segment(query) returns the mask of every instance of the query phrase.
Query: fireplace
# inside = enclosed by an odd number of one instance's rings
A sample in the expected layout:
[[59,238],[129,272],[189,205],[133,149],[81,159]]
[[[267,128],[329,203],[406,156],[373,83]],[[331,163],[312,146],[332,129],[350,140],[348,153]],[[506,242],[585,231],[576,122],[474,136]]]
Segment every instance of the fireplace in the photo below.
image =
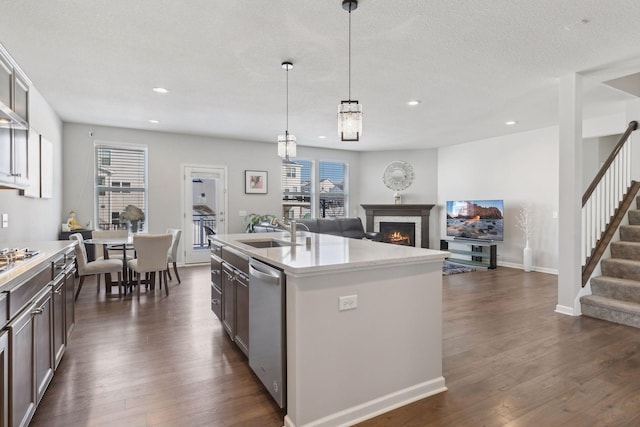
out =
[[411,222],[380,222],[379,226],[382,237],[382,242],[407,246],[415,246],[415,223]]
[[429,248],[429,214],[434,205],[420,204],[396,204],[392,205],[384,204],[379,204],[372,205],[365,204],[361,205],[365,210],[366,216],[366,231],[381,231],[379,228],[381,222],[411,223],[414,224],[415,230],[412,240],[412,246],[424,248]]

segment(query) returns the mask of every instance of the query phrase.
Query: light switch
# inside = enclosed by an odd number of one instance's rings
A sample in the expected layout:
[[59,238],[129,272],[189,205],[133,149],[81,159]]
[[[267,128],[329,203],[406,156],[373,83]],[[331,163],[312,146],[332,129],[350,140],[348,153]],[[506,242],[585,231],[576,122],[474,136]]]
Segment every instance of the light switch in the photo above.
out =
[[7,213],[3,213],[2,216],[2,228],[8,228],[9,224],[9,218]]

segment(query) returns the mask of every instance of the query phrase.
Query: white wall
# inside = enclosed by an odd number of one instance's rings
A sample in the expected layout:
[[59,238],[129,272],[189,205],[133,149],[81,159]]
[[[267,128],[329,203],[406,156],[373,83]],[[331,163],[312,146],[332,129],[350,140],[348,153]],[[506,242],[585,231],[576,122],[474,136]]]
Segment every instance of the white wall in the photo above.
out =
[[57,240],[62,216],[62,172],[63,167],[61,146],[62,134],[62,124],[59,118],[35,87],[30,88],[30,126],[53,144],[53,169],[54,173],[53,198],[49,199],[31,198],[20,196],[18,190],[0,190],[0,213],[9,213],[9,228],[0,228],[0,247],[14,246],[19,243]]
[[558,209],[558,129],[554,127],[467,143],[438,149],[438,203],[440,207],[439,236],[445,236],[446,213],[444,207],[447,200],[468,199],[503,199],[505,208],[504,233],[504,242],[498,244],[498,263],[502,265],[522,266],[522,252],[525,242],[524,233],[517,228],[516,217],[522,207],[528,205],[533,209],[534,223],[531,245],[534,256],[534,266],[538,271],[556,272],[558,267],[558,220],[551,217]]
[[[181,169],[183,164],[194,165],[227,166],[228,174],[227,184],[229,205],[227,215],[228,233],[244,232],[243,220],[238,211],[279,214],[281,210],[280,159],[276,153],[276,143],[249,142],[200,136],[186,135],[69,123],[64,123],[64,156],[68,164],[74,166],[65,168],[63,177],[65,192],[63,204],[65,212],[75,209],[79,223],[84,224],[94,217],[94,140],[145,145],[148,149],[148,172],[149,192],[147,220],[150,232],[163,232],[167,227],[180,228],[183,196]],[[359,155],[353,152],[298,147],[298,158],[317,160],[335,160],[349,162],[352,171],[358,171],[360,166]],[[268,194],[244,194],[244,170],[260,170],[268,172]],[[351,181],[351,189],[354,193],[353,201],[358,202],[358,178]]]

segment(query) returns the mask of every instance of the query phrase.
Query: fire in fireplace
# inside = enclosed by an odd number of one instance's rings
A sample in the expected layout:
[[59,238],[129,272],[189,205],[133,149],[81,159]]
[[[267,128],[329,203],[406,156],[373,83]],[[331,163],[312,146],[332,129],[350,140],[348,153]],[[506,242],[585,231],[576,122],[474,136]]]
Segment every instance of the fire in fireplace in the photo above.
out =
[[409,246],[415,246],[415,224],[406,222],[380,222],[380,232],[382,235],[382,241],[388,243]]

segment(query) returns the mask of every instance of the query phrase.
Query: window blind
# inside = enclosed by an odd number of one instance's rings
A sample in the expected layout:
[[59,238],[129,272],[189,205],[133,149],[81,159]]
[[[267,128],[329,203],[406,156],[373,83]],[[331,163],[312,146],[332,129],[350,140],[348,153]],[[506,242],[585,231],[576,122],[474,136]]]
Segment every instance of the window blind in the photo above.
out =
[[103,230],[124,228],[124,223],[118,218],[127,205],[133,205],[143,210],[146,217],[147,193],[146,173],[147,155],[147,147],[96,145],[95,149],[96,169],[96,183],[97,223],[99,228]]

